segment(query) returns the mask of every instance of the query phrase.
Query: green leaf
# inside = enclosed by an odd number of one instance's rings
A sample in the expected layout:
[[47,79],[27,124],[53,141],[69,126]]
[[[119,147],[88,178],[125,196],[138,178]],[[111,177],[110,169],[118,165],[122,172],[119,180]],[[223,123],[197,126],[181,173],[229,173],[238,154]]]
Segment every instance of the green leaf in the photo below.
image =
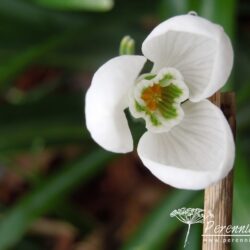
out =
[[237,154],[234,171],[234,179],[235,183],[234,190],[234,211],[233,209],[234,215],[234,220],[238,223],[243,223],[250,222],[249,219],[250,200],[249,199],[249,163],[246,158],[242,151],[242,147],[241,146],[240,141],[238,141],[237,146]]
[[110,10],[113,6],[113,1],[111,0],[63,0],[65,1],[59,0],[32,0],[35,2],[50,8],[53,8],[67,10],[79,10],[98,11],[106,11]]
[[72,93],[68,92],[66,93],[54,93],[34,102],[24,102],[19,105],[9,104],[5,103],[1,104],[0,115],[1,119],[0,128],[5,125],[9,126],[10,124],[14,125],[18,125],[26,123],[41,122],[51,122],[58,121],[62,123],[67,121],[72,122],[78,122],[82,123],[82,119],[83,105],[84,101],[83,100],[84,93]]
[[32,149],[31,148],[37,140],[41,140],[45,146],[63,144],[71,142],[80,144],[84,144],[84,139],[88,138],[88,134],[85,128],[80,124],[69,123],[53,122],[49,122],[37,123],[33,122],[33,123],[15,125],[15,124],[3,127],[1,125],[0,136],[1,134],[0,147],[0,156],[7,152],[12,152],[18,150]]
[[35,219],[47,212],[55,206],[56,202],[60,201],[66,195],[76,186],[81,183],[81,184],[85,183],[94,176],[104,169],[106,163],[112,159],[115,156],[102,150],[97,151],[92,153],[73,164],[64,167],[61,172],[51,177],[45,181],[34,190],[25,196],[15,207],[2,217],[0,224],[0,249],[8,249],[20,240],[22,236]]
[[184,225],[182,223],[178,222],[176,218],[171,218],[170,213],[175,209],[192,205],[201,205],[201,193],[190,191],[176,190],[175,188],[170,195],[168,194],[167,196],[155,210],[147,217],[138,230],[129,241],[124,246],[121,250],[155,250],[155,249],[159,250],[163,249],[164,245],[171,234]]
[[201,0],[162,0],[161,1],[158,7],[158,12],[160,16],[163,20],[171,17],[177,15],[181,15],[186,14],[190,11],[194,11],[198,13],[199,14]]
[[76,143],[84,145],[84,140],[88,139],[89,135],[84,127],[83,102],[83,93],[77,94],[68,93],[66,94],[57,94],[49,95],[37,101],[33,102],[22,103],[21,105],[5,104],[2,105],[0,111],[1,122],[0,127],[0,156],[4,155],[8,152],[12,153],[13,151],[31,149],[32,146],[37,140],[42,141],[45,146],[55,145],[69,143]]
[[[249,190],[249,163],[246,158],[246,157],[243,153],[240,140],[238,140],[237,147],[237,154],[234,171],[234,192],[233,199],[234,197],[233,212],[233,225],[237,225],[241,226],[246,225],[250,223],[249,216],[250,207]],[[249,242],[248,244],[240,243],[235,243],[237,242],[233,243],[233,249],[236,250],[248,250],[249,248]]]
[[1,39],[0,44],[3,40],[8,44],[15,44],[19,49],[22,41],[26,41],[26,45],[31,41],[40,41],[36,38],[46,38],[51,35],[58,31],[58,27],[62,31],[75,29],[76,27],[80,29],[86,28],[89,18],[85,16],[67,12],[61,12],[49,10],[36,5],[31,2],[31,0],[24,1],[16,0],[0,0],[0,10],[1,32]]
[[236,0],[219,0],[221,1],[216,0],[212,0],[206,1],[208,0],[203,0],[201,6],[200,12],[198,13],[199,15],[219,24],[223,27],[230,37],[233,38],[234,36],[235,28],[236,8]]

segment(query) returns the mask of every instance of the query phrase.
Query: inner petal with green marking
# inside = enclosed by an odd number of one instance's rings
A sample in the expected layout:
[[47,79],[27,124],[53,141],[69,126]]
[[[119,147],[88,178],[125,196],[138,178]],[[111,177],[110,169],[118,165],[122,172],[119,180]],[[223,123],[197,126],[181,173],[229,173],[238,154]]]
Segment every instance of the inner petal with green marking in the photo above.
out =
[[130,111],[135,118],[144,118],[146,122],[147,129],[153,132],[162,132],[170,130],[174,126],[178,124],[183,118],[184,114],[181,107],[181,103],[188,99],[189,93],[188,89],[186,85],[183,80],[183,78],[179,71],[173,68],[164,68],[156,74],[151,73],[142,75],[138,78],[133,87],[130,98]]

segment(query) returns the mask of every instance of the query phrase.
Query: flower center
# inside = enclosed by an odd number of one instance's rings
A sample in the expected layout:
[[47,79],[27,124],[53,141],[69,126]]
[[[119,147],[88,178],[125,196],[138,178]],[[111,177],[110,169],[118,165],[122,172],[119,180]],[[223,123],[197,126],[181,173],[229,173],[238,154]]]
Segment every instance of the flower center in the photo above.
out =
[[147,88],[143,91],[141,95],[141,99],[145,102],[146,106],[151,112],[155,111],[158,107],[159,104],[162,100],[162,90],[163,88],[159,85],[161,84],[155,84],[152,86]]
[[184,114],[181,108],[181,103],[187,99],[189,93],[188,89],[186,85],[183,81],[183,78],[180,73],[176,69],[172,68],[164,68],[157,73],[159,74],[144,74],[139,77],[133,87],[131,96],[130,97],[130,111],[135,118],[144,118],[146,122],[146,127],[153,132],[162,132],[167,131],[174,126],[179,123],[182,119]]

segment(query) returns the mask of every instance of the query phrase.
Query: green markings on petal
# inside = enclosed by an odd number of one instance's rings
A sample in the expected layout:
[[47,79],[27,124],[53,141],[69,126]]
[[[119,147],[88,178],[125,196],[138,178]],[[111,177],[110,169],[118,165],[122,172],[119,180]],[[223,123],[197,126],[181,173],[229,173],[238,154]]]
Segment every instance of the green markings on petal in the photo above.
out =
[[133,109],[131,105],[131,112],[135,118],[143,118],[146,123],[146,127],[151,131],[156,133],[159,132],[166,132],[176,125],[179,124],[185,114],[182,109],[181,105],[184,101],[188,99],[188,90],[184,82],[181,73],[177,69],[173,68],[163,68],[157,73],[153,72],[142,74],[137,78],[134,85],[134,89],[132,93],[133,107]]
[[176,96],[176,98],[180,97],[182,95],[183,91],[182,89],[177,86],[173,84],[170,84],[170,85],[166,87],[168,92],[174,93]]
[[143,112],[150,117],[150,119],[151,123],[155,126],[160,126],[161,124],[161,123],[157,117],[157,114],[154,113],[149,111],[147,108],[141,105],[136,101],[135,102],[135,107],[136,111],[140,113],[141,112]]
[[159,82],[160,84],[164,86],[164,85],[168,85],[169,83],[169,81],[174,79],[173,75],[172,75],[169,73],[167,73]]
[[180,88],[173,84],[171,84],[163,88],[162,93],[162,101],[159,103],[158,108],[162,116],[166,119],[173,119],[177,117],[178,115],[177,109],[176,108],[174,104],[175,104],[176,99],[180,97],[181,96],[183,92]]
[[151,79],[155,78],[156,74],[148,74],[143,78],[146,80],[153,80]]
[[163,104],[159,106],[159,110],[161,114],[164,118],[170,120],[168,119],[173,119],[177,117],[178,115],[176,108],[175,108],[169,104],[165,104],[161,103]]
[[158,120],[157,115],[156,115],[153,113],[151,113],[150,116],[150,120],[154,126],[160,126],[161,124],[162,123]]
[[159,126],[162,124],[161,123],[157,117],[160,115],[167,120],[169,120],[174,119],[178,117],[178,111],[175,104],[176,104],[176,99],[178,99],[183,93],[182,89],[172,83],[165,87],[162,87],[161,99],[162,100],[158,102],[157,107],[158,105],[157,111],[153,112],[148,109],[147,107],[140,104],[136,101],[135,102],[135,107],[136,111],[140,113],[143,112],[148,116],[149,116],[150,120],[154,126]]
[[135,102],[135,108],[137,112],[146,112],[146,108],[141,105],[136,101]]

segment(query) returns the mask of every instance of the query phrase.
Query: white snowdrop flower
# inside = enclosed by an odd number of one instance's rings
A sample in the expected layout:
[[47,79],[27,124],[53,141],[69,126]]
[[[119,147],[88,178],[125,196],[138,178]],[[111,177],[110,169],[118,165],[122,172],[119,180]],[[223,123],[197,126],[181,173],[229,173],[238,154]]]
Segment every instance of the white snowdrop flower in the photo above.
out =
[[[146,167],[158,178],[162,181],[177,188],[188,189],[203,189],[226,176],[233,166],[235,151],[234,140],[228,123],[220,109],[206,99],[222,87],[226,82],[230,74],[233,63],[233,50],[229,39],[222,27],[200,17],[192,15],[181,15],[169,19],[159,25],[151,32],[142,45],[142,52],[144,56],[129,55],[119,56],[110,60],[98,69],[93,78],[91,86],[87,92],[85,110],[87,127],[93,139],[101,146],[107,150],[119,153],[125,153],[133,150],[133,141],[124,111],[127,107],[134,118],[144,118],[147,130],[140,139],[137,149],[139,156]],[[154,63],[151,72],[139,75],[147,59]]]

